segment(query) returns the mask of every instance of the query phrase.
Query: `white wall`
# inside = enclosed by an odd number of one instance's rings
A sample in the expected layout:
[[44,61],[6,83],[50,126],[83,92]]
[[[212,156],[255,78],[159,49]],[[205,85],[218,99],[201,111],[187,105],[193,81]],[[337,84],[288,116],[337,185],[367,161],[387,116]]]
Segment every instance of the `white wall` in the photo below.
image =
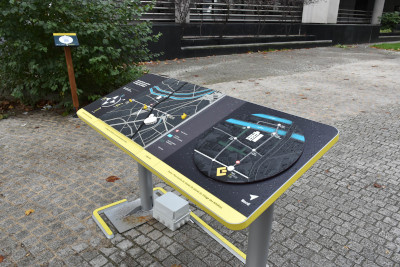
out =
[[337,19],[340,0],[322,0],[316,3],[303,6],[303,10],[302,21],[304,23],[337,23]]

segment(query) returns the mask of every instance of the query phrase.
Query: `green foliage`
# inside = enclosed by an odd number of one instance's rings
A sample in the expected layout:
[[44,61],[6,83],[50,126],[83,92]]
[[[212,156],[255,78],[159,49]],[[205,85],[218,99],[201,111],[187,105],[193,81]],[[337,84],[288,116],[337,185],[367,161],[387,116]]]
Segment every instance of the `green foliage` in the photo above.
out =
[[400,12],[396,12],[391,12],[385,13],[380,17],[381,23],[381,29],[386,30],[390,29],[391,30],[395,29],[396,27],[400,22]]
[[396,51],[400,51],[400,43],[381,43],[383,44],[378,44],[370,46],[372,47],[380,49],[383,49]]
[[63,49],[54,45],[53,33],[77,33],[80,46],[76,48],[71,48],[77,86],[80,100],[92,100],[140,76],[144,72],[136,63],[150,60],[152,56],[147,47],[147,43],[158,40],[158,35],[152,35],[151,23],[139,21],[140,16],[151,9],[151,5],[141,4],[139,0],[62,0],[58,1],[48,0],[0,0],[0,92],[31,104],[41,99],[51,99],[62,103],[68,106],[71,101],[69,84],[66,63]]
[[392,33],[392,29],[380,29],[380,33]]

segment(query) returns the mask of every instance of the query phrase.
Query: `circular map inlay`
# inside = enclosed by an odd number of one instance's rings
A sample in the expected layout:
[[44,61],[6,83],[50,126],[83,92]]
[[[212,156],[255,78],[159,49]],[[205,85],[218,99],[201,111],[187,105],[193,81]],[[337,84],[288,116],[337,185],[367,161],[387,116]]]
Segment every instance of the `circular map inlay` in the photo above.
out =
[[253,114],[243,119],[229,118],[215,125],[199,139],[194,154],[194,161],[199,170],[204,174],[209,177],[220,181],[232,183],[246,183],[264,180],[272,177],[286,170],[294,164],[300,157],[304,149],[305,139],[301,129],[290,120],[266,114]]

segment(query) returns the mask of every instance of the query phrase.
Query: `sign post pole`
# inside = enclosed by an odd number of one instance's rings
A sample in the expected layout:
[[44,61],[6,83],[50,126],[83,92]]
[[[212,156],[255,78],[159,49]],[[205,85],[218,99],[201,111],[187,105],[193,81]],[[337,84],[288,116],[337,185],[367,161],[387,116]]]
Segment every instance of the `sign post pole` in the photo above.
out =
[[55,44],[55,46],[60,47],[64,47],[69,80],[73,105],[76,111],[77,112],[79,108],[79,104],[77,92],[77,88],[75,78],[74,71],[71,54],[71,51],[70,46],[75,47],[79,46],[79,43],[77,38],[76,33],[53,33],[54,40]]
[[77,94],[77,90],[74,72],[72,60],[70,47],[69,46],[65,46],[64,48],[67,66],[68,71],[68,75],[70,84],[72,100],[73,101],[73,105],[76,111],[78,111],[79,107],[79,102]]

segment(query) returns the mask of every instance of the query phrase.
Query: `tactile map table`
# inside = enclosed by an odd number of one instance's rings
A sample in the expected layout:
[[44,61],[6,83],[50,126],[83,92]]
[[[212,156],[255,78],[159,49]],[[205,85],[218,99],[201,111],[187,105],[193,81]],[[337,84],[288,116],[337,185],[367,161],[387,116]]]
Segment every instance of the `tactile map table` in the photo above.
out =
[[238,230],[251,226],[250,230],[246,261],[247,266],[265,266],[271,225],[274,201],[325,153],[338,141],[338,131],[333,127],[227,96],[217,91],[163,76],[147,74],[78,111],[79,117],[136,160],[143,167],[162,179],[228,228]]

